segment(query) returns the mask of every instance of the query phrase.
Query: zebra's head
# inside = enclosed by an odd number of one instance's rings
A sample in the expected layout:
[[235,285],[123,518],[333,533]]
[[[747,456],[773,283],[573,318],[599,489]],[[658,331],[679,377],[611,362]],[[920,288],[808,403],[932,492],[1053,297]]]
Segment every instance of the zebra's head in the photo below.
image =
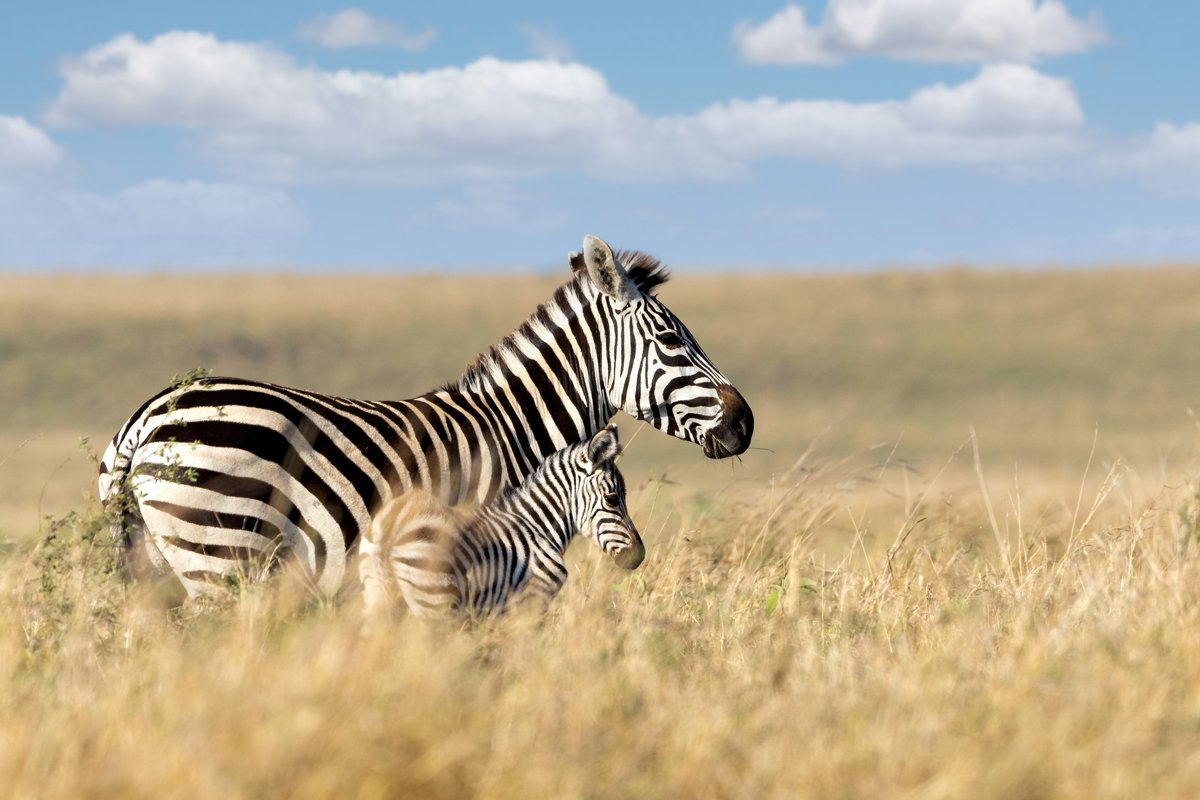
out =
[[589,235],[583,239],[583,252],[569,254],[573,271],[585,273],[597,294],[601,328],[607,330],[606,364],[600,365],[611,405],[669,434],[700,445],[708,458],[719,459],[744,453],[751,441],[754,425],[753,413],[740,393],[711,362],[687,327],[652,293],[667,277],[658,261],[641,253],[616,253],[601,239]]
[[586,441],[573,447],[568,468],[576,470],[575,515],[579,532],[593,541],[621,567],[628,570],[636,569],[643,561],[645,554],[644,544],[627,511],[625,482],[615,463],[621,449],[618,440],[616,425],[610,424]]

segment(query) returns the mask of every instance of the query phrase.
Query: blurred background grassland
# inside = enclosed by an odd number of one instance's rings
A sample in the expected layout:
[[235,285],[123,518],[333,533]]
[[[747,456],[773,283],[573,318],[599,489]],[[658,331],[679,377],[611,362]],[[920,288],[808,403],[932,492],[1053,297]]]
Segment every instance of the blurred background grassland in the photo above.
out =
[[[1064,486],[1077,485],[1095,445],[1092,476],[1119,459],[1148,480],[1165,480],[1193,462],[1200,433],[1191,412],[1200,402],[1200,272],[1186,267],[1052,272],[948,271],[834,276],[677,274],[659,294],[690,328],[719,367],[744,393],[756,413],[755,447],[738,461],[706,462],[697,450],[619,415],[628,454],[621,463],[635,492],[649,487],[683,509],[703,509],[728,492],[764,492],[803,456],[840,463],[862,483],[863,504],[889,483],[928,487],[937,477],[940,494],[976,483],[968,438],[973,425],[987,474],[1006,484],[1022,476],[1026,491],[1057,497]],[[0,539],[22,541],[36,534],[42,517],[80,506],[93,485],[93,468],[76,443],[85,436],[98,451],[142,400],[193,367],[363,398],[405,398],[458,376],[474,355],[512,330],[563,280],[564,276],[395,277],[270,275],[213,277],[86,275],[0,277]]]
[[1200,792],[1200,431],[1190,413],[1200,397],[1200,269],[1136,269],[1050,273],[955,271],[827,277],[678,275],[661,293],[755,408],[755,448],[738,461],[705,462],[698,449],[623,419],[631,509],[649,549],[641,569],[626,575],[585,544],[570,549],[568,584],[544,615],[527,608],[482,624],[423,624],[411,619],[363,636],[353,589],[329,603],[282,581],[238,587],[235,601],[162,613],[117,578],[107,532],[93,502],[94,469],[76,443],[86,435],[97,449],[146,397],[195,365],[359,397],[408,397],[454,377],[478,351],[514,328],[562,277],[0,277],[0,540],[0,772],[12,797],[546,797],[983,798],[1196,798]]

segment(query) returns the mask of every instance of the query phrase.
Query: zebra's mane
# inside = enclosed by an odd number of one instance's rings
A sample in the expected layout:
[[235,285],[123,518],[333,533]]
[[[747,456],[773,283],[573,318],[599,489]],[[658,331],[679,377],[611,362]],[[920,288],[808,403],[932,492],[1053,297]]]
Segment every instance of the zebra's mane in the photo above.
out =
[[[557,289],[549,300],[539,305],[532,315],[512,333],[480,354],[468,365],[460,378],[442,384],[438,389],[446,391],[466,390],[487,380],[492,366],[502,363],[501,355],[505,352],[514,350],[517,337],[527,337],[531,334],[534,323],[538,322],[547,327],[554,327],[548,308],[552,304],[562,308],[567,308],[566,297],[568,290],[581,290],[581,284],[590,280],[585,270],[576,268],[571,279]],[[668,281],[670,274],[660,261],[652,256],[638,251],[618,251],[617,257],[631,279],[642,293],[653,296],[657,288]],[[569,349],[566,355],[572,368],[576,367],[574,351]]]
[[644,294],[652,295],[656,292],[657,288],[669,280],[670,274],[660,261],[651,255],[637,251],[618,251],[617,258],[624,267],[628,275]]
[[[569,445],[553,453],[544,460],[536,465],[532,472],[520,483],[504,485],[500,489],[488,504],[489,507],[494,507],[502,502],[510,502],[518,496],[528,496],[532,485],[543,478],[548,471],[555,465],[566,462],[575,457],[576,453],[588,447],[588,441],[584,440]],[[615,462],[620,456],[620,450],[617,455],[605,463],[611,468],[615,468]]]

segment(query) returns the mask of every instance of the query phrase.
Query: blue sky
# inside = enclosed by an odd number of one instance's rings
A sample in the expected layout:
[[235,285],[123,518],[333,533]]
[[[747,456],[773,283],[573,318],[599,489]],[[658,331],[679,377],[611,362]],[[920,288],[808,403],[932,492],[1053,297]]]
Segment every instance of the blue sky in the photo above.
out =
[[477,270],[557,268],[586,232],[686,267],[826,270],[970,264],[990,266],[1078,265],[1200,260],[1200,57],[1192,40],[1200,25],[1200,4],[1037,0],[816,0],[805,2],[563,4],[551,2],[341,5],[313,2],[104,3],[8,0],[0,8],[0,270],[129,269]]

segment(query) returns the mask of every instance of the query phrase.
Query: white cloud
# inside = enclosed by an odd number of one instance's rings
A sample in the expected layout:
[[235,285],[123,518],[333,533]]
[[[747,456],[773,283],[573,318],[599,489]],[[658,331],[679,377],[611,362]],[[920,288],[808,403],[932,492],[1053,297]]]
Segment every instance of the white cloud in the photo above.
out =
[[552,24],[538,25],[526,23],[521,26],[521,30],[528,42],[530,54],[536,58],[557,61],[566,61],[571,59],[571,46]]
[[0,178],[11,178],[49,171],[61,165],[64,160],[64,153],[50,138],[46,133],[21,117],[0,115]]
[[917,90],[907,102],[904,113],[916,128],[988,135],[1058,132],[1082,127],[1084,116],[1069,80],[1045,75],[1026,65],[1016,64],[985,65],[975,79],[952,87],[941,83]]
[[127,33],[62,62],[59,67],[66,84],[47,110],[46,119],[51,125],[68,126],[168,125],[195,129],[253,124],[267,126],[272,119],[279,128],[286,129],[327,120],[330,111],[312,102],[320,87],[308,88],[306,79],[319,73],[298,68],[288,56],[266,45],[219,41],[211,35],[189,32],[171,32],[144,43]]
[[916,164],[973,164],[997,168],[1026,165],[1078,151],[1083,115],[1069,81],[1044,75],[1025,65],[987,65],[972,80],[953,86],[939,84],[919,90],[906,100],[866,103],[802,100],[783,102],[771,97],[713,105],[696,116],[695,124],[714,145],[742,159],[792,158],[852,165],[906,166]]
[[1181,125],[1161,121],[1146,138],[1127,155],[1119,153],[1108,160],[1110,165],[1116,162],[1116,171],[1131,173],[1155,189],[1165,194],[1190,197],[1200,197],[1200,122],[1191,122]]
[[913,0],[829,0],[819,25],[810,25],[803,7],[790,4],[759,26],[745,20],[734,28],[733,37],[745,61],[762,64],[829,64],[857,56],[880,56],[898,59],[937,62],[1031,61],[1040,57],[1083,51],[1107,39],[1100,15],[1094,12],[1085,19],[1074,18],[1060,0]]
[[389,75],[345,70],[330,72],[299,65],[277,50],[258,44],[219,41],[212,35],[174,31],[145,43],[125,34],[63,63],[64,88],[48,109],[47,120],[58,125],[166,125],[202,131],[204,147],[237,175],[282,182],[362,182],[417,184],[451,180],[500,180],[554,171],[581,172],[607,178],[651,180],[694,173],[709,176],[733,175],[741,165],[715,160],[715,153],[688,139],[675,123],[646,117],[627,100],[611,92],[602,74],[587,66],[549,61],[506,62],[487,57],[465,66]]
[[614,181],[717,180],[745,176],[753,160],[786,158],[853,165],[970,164],[1012,170],[1066,155],[1079,145],[1083,116],[1070,82],[1019,64],[986,65],[971,81],[923,88],[904,100],[865,103],[767,98],[721,102],[692,115],[651,117],[611,90],[601,73],[585,65],[547,60],[507,62],[487,57],[465,66],[389,75],[360,71],[324,71],[300,64],[265,45],[220,41],[208,34],[174,31],[144,43],[126,34],[63,63],[64,86],[46,114],[52,125],[163,125],[197,131],[201,150],[241,180],[296,183],[434,184],[448,181],[497,182],[554,172],[580,173]]
[[327,48],[339,48],[374,45],[392,46],[409,51],[420,51],[428,47],[436,37],[436,30],[430,26],[418,32],[411,32],[405,24],[375,17],[358,8],[349,7],[332,14],[323,14],[301,25],[297,32],[300,38],[315,42]]

